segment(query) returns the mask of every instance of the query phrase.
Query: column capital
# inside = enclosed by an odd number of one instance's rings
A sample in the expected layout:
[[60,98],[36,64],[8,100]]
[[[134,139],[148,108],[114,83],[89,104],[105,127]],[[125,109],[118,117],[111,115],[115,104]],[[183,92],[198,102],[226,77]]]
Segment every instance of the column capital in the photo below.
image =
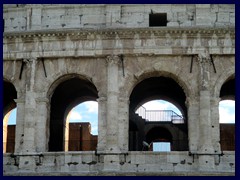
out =
[[27,66],[28,67],[30,67],[34,60],[35,62],[37,59],[38,58],[31,57],[29,58],[24,58],[23,61]]
[[211,64],[211,59],[209,53],[210,52],[205,51],[204,52],[200,52],[197,57],[198,62],[201,66],[202,63],[202,65],[207,64]]
[[106,58],[106,64],[109,65],[114,65],[112,64],[118,65],[120,62],[120,57],[117,55],[108,55]]

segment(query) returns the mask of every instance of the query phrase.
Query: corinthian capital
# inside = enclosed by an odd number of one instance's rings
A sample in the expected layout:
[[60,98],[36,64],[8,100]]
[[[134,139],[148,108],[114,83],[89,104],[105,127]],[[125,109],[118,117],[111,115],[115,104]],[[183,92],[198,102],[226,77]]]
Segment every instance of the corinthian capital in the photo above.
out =
[[109,55],[108,57],[107,55],[106,61],[107,65],[111,65],[116,64],[117,66],[120,62],[120,57],[117,55]]
[[23,59],[23,62],[28,66],[26,67],[30,67],[32,63],[32,62],[36,60],[36,58],[27,58]]
[[210,56],[208,52],[206,51],[202,52],[201,51],[198,55],[198,63],[201,64],[208,64],[206,63],[210,64],[211,63],[210,58]]

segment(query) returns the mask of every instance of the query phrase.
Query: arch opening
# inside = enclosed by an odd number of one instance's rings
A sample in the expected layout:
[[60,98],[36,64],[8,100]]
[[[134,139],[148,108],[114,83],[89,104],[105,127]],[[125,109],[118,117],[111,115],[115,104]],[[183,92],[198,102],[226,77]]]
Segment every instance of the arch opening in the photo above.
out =
[[13,84],[9,82],[5,81],[4,80],[3,87],[3,153],[12,153],[14,152],[15,144],[15,138],[16,118],[16,104],[14,100],[15,99],[17,98],[17,92]]
[[94,101],[86,101],[76,106],[68,113],[66,122],[65,137],[65,151],[92,151],[96,149],[98,137],[98,103]]
[[224,151],[235,151],[235,79],[231,78],[225,82],[222,86],[220,92],[220,97],[221,101],[219,103],[219,114],[220,132],[220,138],[221,150]]
[[[66,127],[69,125],[67,116],[72,109],[79,104],[83,103],[87,101],[97,101],[98,93],[96,87],[89,81],[83,78],[73,77],[73,78],[66,80],[58,85],[55,89],[53,93],[51,98],[50,119],[50,128],[49,147],[49,151],[61,151],[68,150],[68,144],[67,146],[68,139],[65,139],[68,137],[66,131]],[[96,147],[93,148],[96,149]]]
[[[147,139],[147,132],[152,128],[159,127],[167,129],[173,134],[174,144],[171,143],[171,149],[178,151],[183,151],[188,150],[188,143],[187,120],[187,108],[185,105],[186,97],[184,92],[181,86],[171,78],[165,77],[159,76],[161,77],[151,77],[144,80],[137,84],[134,88],[130,96],[129,117],[129,151],[140,151],[144,149],[144,143]],[[159,103],[159,109],[149,109],[143,108],[147,103],[151,103],[155,104]],[[163,103],[168,103],[172,105],[175,109],[174,110],[168,107],[161,109],[161,106],[167,105]],[[159,138],[156,138],[156,142],[159,142]],[[138,128],[133,128],[133,124]],[[155,143],[153,141],[147,143]],[[158,102],[163,102],[162,104]]]
[[168,130],[168,129],[161,127],[153,127],[152,129],[147,132],[146,137],[146,141],[149,145],[148,147],[148,151],[163,152],[167,151],[171,151],[172,137],[171,133]]

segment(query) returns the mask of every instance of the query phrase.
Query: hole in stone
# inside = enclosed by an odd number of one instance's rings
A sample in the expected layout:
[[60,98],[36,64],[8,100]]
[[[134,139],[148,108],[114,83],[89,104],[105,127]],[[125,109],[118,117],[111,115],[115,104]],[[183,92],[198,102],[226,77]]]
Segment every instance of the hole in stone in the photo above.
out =
[[150,27],[155,26],[167,26],[167,13],[156,13],[154,14],[149,14],[149,25]]

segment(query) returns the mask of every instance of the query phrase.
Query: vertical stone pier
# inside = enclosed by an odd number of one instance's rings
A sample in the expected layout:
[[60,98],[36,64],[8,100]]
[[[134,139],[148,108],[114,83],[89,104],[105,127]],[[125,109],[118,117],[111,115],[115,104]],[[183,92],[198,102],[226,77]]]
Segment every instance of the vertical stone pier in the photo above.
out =
[[120,150],[118,146],[118,97],[119,93],[118,84],[118,67],[120,59],[117,55],[111,55],[107,57],[106,61],[107,65],[107,117],[106,115],[107,121],[107,127],[106,148],[105,152],[110,154],[104,156],[104,171],[119,171],[120,167],[119,160],[120,162],[119,156]]
[[199,109],[199,138],[200,138],[199,142],[200,144],[198,148],[199,160],[199,171],[209,171],[213,170],[214,166],[214,157],[210,155],[214,153],[213,145],[212,144],[211,113],[211,108],[210,104],[211,100],[211,96],[209,86],[210,88],[209,82],[210,84],[210,71],[211,63],[209,54],[206,51],[201,53],[198,56],[198,60],[200,71],[199,75],[200,83]]
[[[35,58],[31,58],[27,59],[23,59],[26,67],[26,91],[25,98],[24,127],[24,132],[22,149],[20,155],[19,153],[20,158],[19,163],[19,167],[22,171],[26,171],[33,172],[35,169],[35,157],[31,155],[36,152],[35,145],[35,120],[33,120],[37,117],[35,116],[36,110],[36,105],[34,88],[35,80],[35,72],[36,64],[37,62]],[[32,154],[29,156],[22,156],[21,153],[26,154]]]

